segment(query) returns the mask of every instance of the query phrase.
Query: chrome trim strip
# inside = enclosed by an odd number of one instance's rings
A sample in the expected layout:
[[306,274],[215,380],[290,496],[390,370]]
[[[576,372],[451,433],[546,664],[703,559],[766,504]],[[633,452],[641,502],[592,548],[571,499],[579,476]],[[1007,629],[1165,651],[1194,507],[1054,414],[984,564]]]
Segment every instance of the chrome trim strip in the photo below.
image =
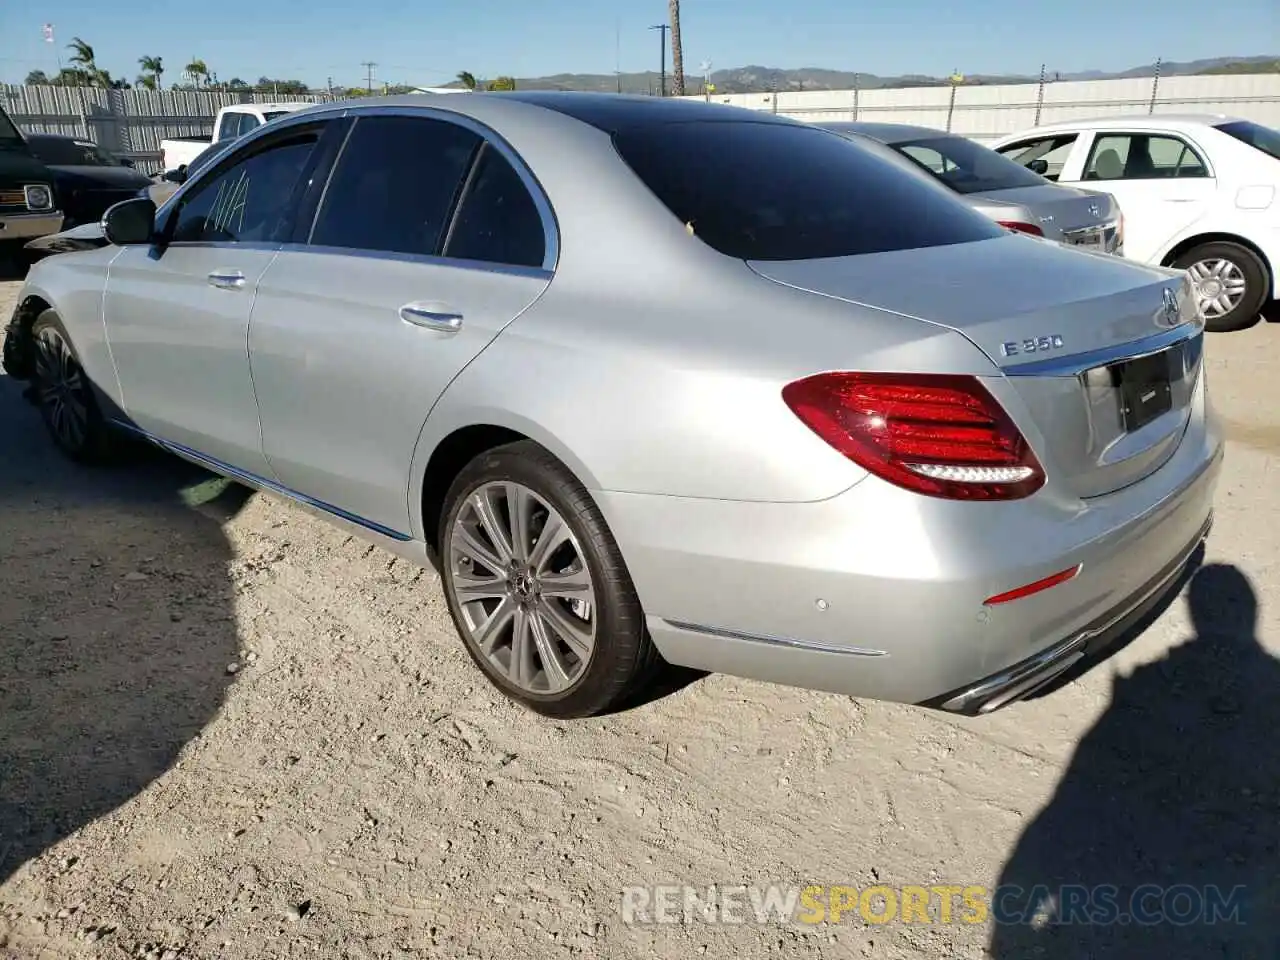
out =
[[458,259],[428,255],[416,254],[294,243],[278,244],[280,252],[309,253],[336,256],[358,257],[363,259],[388,260],[511,275],[543,280],[550,280],[553,276],[552,272],[544,268],[523,267],[490,262]]
[[1060,358],[1056,357],[1043,360],[1002,367],[1001,372],[1010,377],[1032,376],[1051,377],[1068,377],[1077,376],[1091,369],[1124,360],[1134,359],[1156,353],[1200,335],[1202,331],[1202,324],[1198,321],[1190,321],[1141,339]]
[[661,621],[674,628],[723,638],[740,640],[787,648],[804,650],[814,652],[871,657],[888,656],[887,651],[874,649],[800,640],[769,635],[754,634],[723,628],[714,627],[667,619]]
[[[1187,562],[1208,536],[1213,524],[1213,516],[1211,512],[1199,532],[1177,557],[1164,575],[1128,600],[1121,611],[1094,625],[1058,643],[951,698],[941,705],[943,710],[958,712],[975,701],[990,696],[993,701],[979,708],[979,713],[990,713],[1015,699],[1006,688],[1013,688],[1012,693],[1025,695],[1052,678],[1085,654],[1081,649],[1093,638],[1103,634],[1122,621],[1183,573]],[[1069,663],[1059,666],[1062,659],[1070,659]],[[1033,679],[1039,682],[1029,684]]]
[[277,482],[237,468],[186,446],[153,435],[135,425],[119,419],[113,419],[112,425],[147,440],[176,455],[196,462],[219,474],[280,495],[299,503],[313,507],[390,539],[402,542],[412,542],[412,536],[389,528],[287,487]]

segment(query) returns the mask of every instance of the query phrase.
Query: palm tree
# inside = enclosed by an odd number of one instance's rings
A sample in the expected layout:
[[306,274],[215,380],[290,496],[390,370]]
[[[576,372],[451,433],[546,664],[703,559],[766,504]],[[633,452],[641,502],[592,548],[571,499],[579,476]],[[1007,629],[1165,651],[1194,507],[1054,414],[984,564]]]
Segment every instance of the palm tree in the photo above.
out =
[[210,75],[207,65],[201,58],[193,58],[184,68],[184,73],[191,77],[198,89],[202,81],[207,82]]
[[685,95],[685,77],[683,67],[683,53],[680,23],[680,5],[679,0],[669,0],[669,12],[672,54],[672,67],[673,75],[672,96],[681,96]]
[[162,85],[162,76],[164,71],[162,57],[144,56],[137,60],[144,73],[139,79],[139,84],[149,89],[160,89]]
[[473,74],[465,70],[460,72],[456,75],[456,79],[462,84],[465,89],[473,91],[476,89],[477,81]]
[[87,73],[91,73],[96,70],[95,53],[93,47],[78,37],[74,37],[68,48],[74,51],[69,60]]

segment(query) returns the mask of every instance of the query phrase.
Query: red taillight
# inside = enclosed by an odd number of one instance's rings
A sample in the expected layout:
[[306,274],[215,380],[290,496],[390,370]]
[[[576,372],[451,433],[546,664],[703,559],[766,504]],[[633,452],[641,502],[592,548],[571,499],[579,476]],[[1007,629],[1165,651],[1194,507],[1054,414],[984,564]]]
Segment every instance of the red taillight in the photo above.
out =
[[1038,226],[1030,223],[1013,221],[996,221],[1002,226],[1009,230],[1034,236],[1043,237],[1044,235],[1043,230]]
[[1009,500],[1027,497],[1042,487],[1046,476],[1024,437],[992,396],[973,376],[830,372],[789,383],[782,392],[785,403],[811,429],[834,448],[866,470],[898,486],[930,496],[969,500]]

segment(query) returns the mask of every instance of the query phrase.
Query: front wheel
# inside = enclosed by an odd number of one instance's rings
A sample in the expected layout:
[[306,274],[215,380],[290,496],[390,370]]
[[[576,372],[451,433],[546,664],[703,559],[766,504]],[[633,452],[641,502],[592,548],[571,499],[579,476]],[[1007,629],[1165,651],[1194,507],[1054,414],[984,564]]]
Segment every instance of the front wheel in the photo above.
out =
[[545,449],[528,440],[485,451],[462,470],[446,496],[440,531],[442,577],[450,613],[469,653],[488,678],[509,697],[542,714],[560,718],[586,717],[604,711],[640,691],[649,682],[658,659],[646,630],[640,604],[618,548],[600,512],[581,483]]
[[1244,329],[1255,323],[1269,294],[1270,280],[1265,266],[1255,253],[1246,247],[1230,242],[1211,242],[1195,247],[1178,257],[1172,265],[1176,268],[1187,270],[1205,317],[1207,330],[1217,332],[1226,332]]
[[69,458],[82,463],[96,463],[108,459],[115,449],[111,430],[101,413],[91,386],[57,314],[51,309],[39,315],[32,327],[31,342],[33,365],[31,383],[35,402],[54,442]]

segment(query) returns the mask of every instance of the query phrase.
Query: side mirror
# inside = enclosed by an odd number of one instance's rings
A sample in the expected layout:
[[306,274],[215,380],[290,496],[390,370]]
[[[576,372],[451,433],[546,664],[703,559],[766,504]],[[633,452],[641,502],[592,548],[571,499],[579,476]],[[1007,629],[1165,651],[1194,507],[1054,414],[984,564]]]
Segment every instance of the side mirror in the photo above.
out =
[[1033,172],[1043,177],[1048,173],[1049,167],[1047,160],[1040,158],[1031,161],[1027,166]]
[[184,183],[187,178],[187,165],[183,164],[173,170],[167,171],[162,174],[162,179],[169,182],[180,184]]
[[148,197],[139,197],[113,204],[104,214],[102,222],[105,237],[112,244],[122,246],[148,244],[153,241],[156,204]]

